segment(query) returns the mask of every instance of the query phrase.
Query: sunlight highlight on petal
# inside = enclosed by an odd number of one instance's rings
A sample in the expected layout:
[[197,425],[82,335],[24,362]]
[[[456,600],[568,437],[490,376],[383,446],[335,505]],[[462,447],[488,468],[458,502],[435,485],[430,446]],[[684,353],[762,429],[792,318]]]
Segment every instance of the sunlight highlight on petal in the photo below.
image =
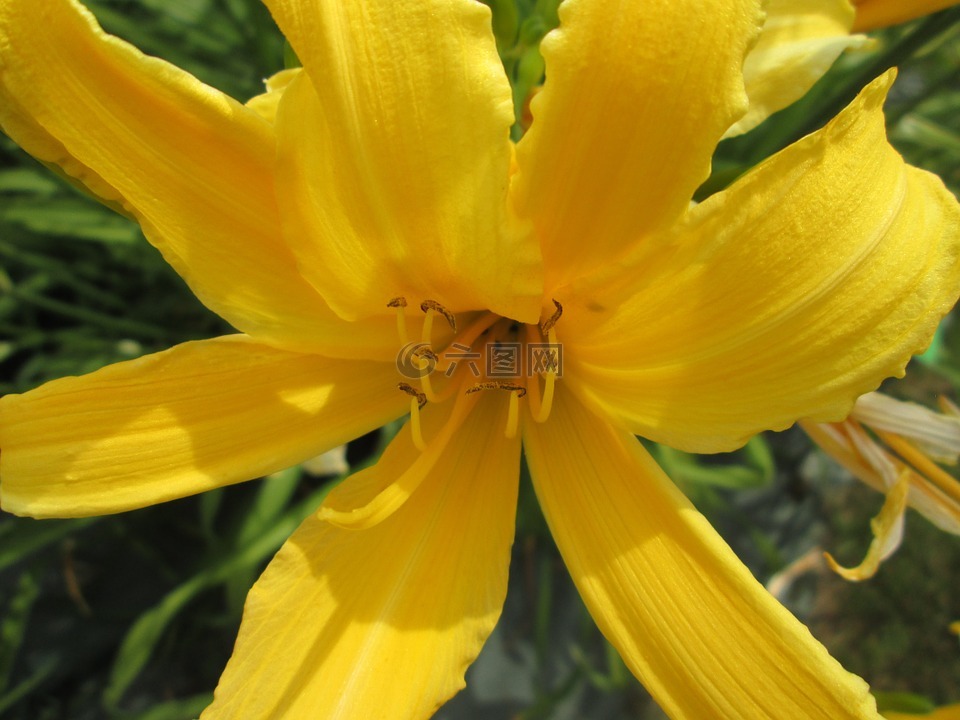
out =
[[557,286],[616,258],[651,232],[667,227],[685,211],[694,191],[710,174],[710,159],[721,136],[747,109],[742,70],[744,56],[761,23],[760,3],[752,0],[659,0],[655,2],[613,2],[601,0],[567,0],[560,7],[560,28],[550,33],[541,44],[548,79],[531,104],[534,123],[517,147],[518,174],[514,178],[512,194],[521,215],[533,221],[544,253],[547,298]]
[[539,500],[563,558],[590,612],[609,641],[617,648],[627,665],[673,720],[768,718],[784,720],[879,718],[865,682],[846,672],[787,610],[765,591],[707,522],[662,472],[635,438],[600,421],[563,389],[559,389],[549,424],[524,424],[524,447]]
[[411,3],[388,0],[356,0],[352,2],[274,0],[268,4],[304,62],[306,73],[289,88],[278,117],[280,201],[286,239],[296,254],[303,273],[341,316],[352,320],[378,312],[391,297],[406,296],[412,301],[436,300],[454,312],[485,309],[519,320],[534,321],[539,311],[541,292],[540,254],[535,238],[509,214],[506,198],[511,158],[509,130],[513,122],[511,93],[491,35],[489,8],[474,0],[421,0]]
[[396,370],[392,363],[328,359],[276,350],[239,335],[183,344],[167,351],[107,367],[85,376],[61,378],[23,395],[7,395],[0,399],[0,500],[5,511],[37,517],[74,517],[126,511],[268,474],[306,460],[380,426],[403,413],[407,402],[395,389]]
[[[454,403],[446,403],[422,413],[423,425],[422,435],[427,437],[423,451],[411,437],[412,421],[408,423],[386,449],[375,465],[359,473],[337,487],[326,498],[319,512],[320,519],[343,528],[354,529],[366,529],[381,522],[402,506],[433,471],[438,461],[448,453],[448,445],[465,440],[461,426],[475,404],[475,398],[461,394]],[[495,427],[489,426],[492,436],[470,440],[481,445],[496,441]]]
[[[506,418],[506,398],[487,395],[418,490],[401,508],[372,529],[358,531],[339,529],[314,517],[308,518],[277,555],[249,595],[237,645],[210,706],[201,719],[321,717],[332,720],[384,717],[426,718],[464,685],[463,675],[498,620],[507,587],[507,571],[513,539],[520,441],[475,442],[474,438],[487,437],[489,425],[502,428]],[[363,483],[380,481],[370,474],[354,479]]]
[[798,100],[823,76],[843,51],[867,46],[871,41],[863,35],[850,35],[855,12],[848,0],[770,0],[765,7],[767,15],[757,44],[749,51],[744,66],[744,80],[750,104],[747,114],[728,130],[725,137],[731,137],[748,131],[771,115]]

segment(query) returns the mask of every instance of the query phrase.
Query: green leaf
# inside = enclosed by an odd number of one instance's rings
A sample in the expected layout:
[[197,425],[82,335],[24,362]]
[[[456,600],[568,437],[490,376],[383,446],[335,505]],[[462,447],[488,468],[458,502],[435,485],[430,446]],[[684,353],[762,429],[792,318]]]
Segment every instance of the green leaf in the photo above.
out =
[[49,657],[40,663],[31,675],[8,692],[0,696],[0,715],[28,695],[54,673],[59,664],[59,657]]
[[740,489],[761,487],[772,482],[775,470],[775,463],[766,440],[761,436],[756,436],[750,440],[742,450],[725,456],[735,460],[743,459],[747,464],[720,464],[716,461],[724,455],[716,455],[703,458],[664,446],[652,446],[651,449],[655,457],[670,477],[680,483],[687,483],[732,489]]
[[19,584],[5,611],[5,615],[0,623],[0,691],[5,690],[9,682],[15,657],[21,645],[27,626],[31,609],[39,594],[39,584],[35,576],[35,571],[23,572],[19,579]]
[[104,705],[110,709],[116,709],[124,693],[145,666],[168,626],[183,609],[204,590],[226,582],[237,572],[245,572],[261,563],[276,551],[309,513],[314,511],[330,489],[325,486],[277,518],[267,526],[260,526],[260,534],[245,547],[238,548],[231,554],[216,561],[168,593],[160,603],[141,615],[126,635],[114,660],[109,682],[104,694]]
[[186,698],[163,703],[152,708],[142,713],[130,714],[123,714],[118,716],[119,720],[190,720],[197,717],[213,700],[213,696],[210,692]]
[[38,195],[49,196],[54,194],[60,190],[61,186],[47,174],[30,167],[18,167],[0,170],[0,192],[19,193],[30,193]]
[[43,197],[17,198],[2,197],[0,201],[0,221],[16,225],[37,233],[62,236],[107,243],[134,243],[140,239],[140,229],[128,220],[80,198],[60,198],[54,203]]
[[878,711],[882,713],[890,711],[909,713],[921,715],[933,712],[937,705],[928,698],[916,694],[901,692],[882,692],[874,691],[873,693],[877,701]]

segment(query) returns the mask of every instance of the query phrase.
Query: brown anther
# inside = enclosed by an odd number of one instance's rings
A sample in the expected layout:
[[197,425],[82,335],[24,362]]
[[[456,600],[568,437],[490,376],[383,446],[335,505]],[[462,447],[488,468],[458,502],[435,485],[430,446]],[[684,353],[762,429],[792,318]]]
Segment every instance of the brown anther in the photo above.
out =
[[478,383],[466,390],[466,394],[471,394],[486,390],[501,390],[514,391],[518,392],[518,398],[522,398],[526,393],[526,387],[522,385],[514,384],[503,381],[492,381],[490,382]]
[[563,312],[562,306],[556,299],[551,299],[557,309],[552,316],[540,324],[541,333],[546,336],[550,330],[554,327],[561,317]]
[[405,297],[400,296],[394,298],[387,303],[387,307],[407,307],[407,302]]
[[398,389],[411,396],[417,399],[419,409],[422,409],[426,405],[427,401],[426,395],[407,383],[403,382],[398,384]]
[[439,361],[438,355],[431,349],[425,346],[420,346],[413,352],[413,356],[419,358],[425,358],[435,363]]
[[453,314],[439,303],[432,300],[426,300],[420,304],[421,310],[426,313],[430,310],[432,310],[444,316],[453,331],[456,332],[456,321]]

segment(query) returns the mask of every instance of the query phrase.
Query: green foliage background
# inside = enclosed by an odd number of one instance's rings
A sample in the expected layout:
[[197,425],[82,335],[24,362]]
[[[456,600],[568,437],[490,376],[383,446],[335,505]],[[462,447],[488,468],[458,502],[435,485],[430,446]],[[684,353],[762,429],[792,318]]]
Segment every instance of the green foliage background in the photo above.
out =
[[[0,514],[0,717],[22,720],[186,720],[202,711],[231,650],[246,592],[276,549],[336,480],[293,468],[270,478],[122,515],[68,521],[35,521]],[[223,322],[200,305],[132,223],[81,195],[0,136],[0,393],[21,392],[61,375],[78,374],[188,340],[230,332]],[[591,623],[573,588],[525,481],[522,492],[508,601],[501,624],[467,677],[469,687],[440,712],[440,718],[653,718],[662,716]],[[885,706],[928,707],[931,703],[960,702],[960,648],[945,626],[960,617],[960,543],[911,514],[905,545],[872,582],[854,586],[824,572],[807,573],[793,584],[786,600],[845,665],[871,682]],[[843,563],[858,562],[869,541],[868,521],[882,502],[819,455],[798,431],[755,439],[739,454],[701,458],[654,447],[661,461],[763,581],[814,547],[830,548]],[[879,34],[876,49],[846,56],[809,96],[744,137],[722,144],[701,197],[714,192],[761,159],[824,123],[868,80],[890,65],[900,64],[902,74],[888,105],[890,138],[910,162],[940,174],[955,193],[960,192],[960,11],[953,10]],[[107,29],[243,101],[262,90],[261,79],[284,67],[284,41],[257,0],[91,0],[88,4]],[[543,80],[538,41],[556,22],[556,0],[484,0],[492,7],[499,48],[514,86],[518,114],[530,90]],[[949,317],[929,354],[889,391],[928,402],[940,392],[955,395],[960,376],[960,326]],[[350,445],[349,458],[354,468],[373,461],[395,427]]]

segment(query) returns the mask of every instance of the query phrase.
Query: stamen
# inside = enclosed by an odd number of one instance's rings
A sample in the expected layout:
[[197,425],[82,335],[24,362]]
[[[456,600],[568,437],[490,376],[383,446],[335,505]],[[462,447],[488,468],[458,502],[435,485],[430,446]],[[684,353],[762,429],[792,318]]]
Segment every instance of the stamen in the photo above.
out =
[[405,298],[401,296],[392,299],[387,303],[387,307],[391,307],[396,308],[398,334],[400,338],[401,346],[405,346],[409,342],[404,308],[408,305]]
[[426,449],[426,445],[422,433],[420,417],[420,405],[416,399],[411,399],[410,421],[411,433],[411,439],[415,447],[422,452]]
[[424,346],[420,346],[414,351],[413,356],[415,358],[419,361],[425,358],[426,364],[419,365],[419,369],[423,369],[429,366],[431,360],[434,364],[438,362],[438,356],[431,348]]
[[419,391],[408,383],[402,382],[398,384],[398,388],[405,393],[413,397],[417,401],[418,409],[421,409],[428,402],[425,394]]
[[524,397],[527,391],[523,385],[515,384],[504,381],[487,381],[489,382],[478,383],[466,390],[466,394],[471,394],[486,390],[508,390],[518,393],[518,399]]
[[423,328],[422,341],[429,344],[431,337],[433,313],[438,313],[444,316],[453,331],[456,332],[456,321],[454,315],[439,303],[432,300],[425,300],[420,306],[422,311],[426,313],[426,317]]
[[960,482],[944,471],[909,442],[898,435],[876,430],[877,435],[891,448],[916,469],[922,475],[954,501],[960,503]]
[[[413,355],[417,360],[426,359],[426,363],[419,366],[419,369],[424,370],[431,367],[435,369],[438,362],[438,356],[434,351],[427,347],[420,347]],[[428,401],[435,403],[440,402],[447,397],[440,397],[433,390],[430,376],[432,371],[428,371],[421,375],[420,381],[423,393]]]
[[427,402],[426,396],[407,383],[402,382],[397,385],[400,390],[411,396],[410,419],[411,438],[415,447],[422,452],[427,448],[423,438],[420,415],[420,411]]
[[[548,372],[545,376],[545,382],[542,403],[538,413],[534,416],[534,420],[539,423],[545,422],[548,418],[550,414],[554,395],[556,376],[554,372]],[[533,378],[538,385],[540,380]]]
[[[534,376],[529,379],[527,385],[530,392],[529,405],[534,421],[541,423],[545,422],[548,418],[552,409],[552,404],[554,396],[556,379],[556,369],[551,369],[544,373],[544,388],[542,398],[541,396],[538,377]],[[556,333],[551,325],[546,334],[548,343],[553,346],[557,345]],[[534,342],[539,340],[534,333],[533,327],[527,325],[527,342]]]
[[507,439],[514,439],[517,433],[519,418],[519,391],[512,391],[510,395],[508,415],[507,425],[505,435]]
[[562,305],[556,300],[552,298],[552,301],[555,306],[556,310],[552,316],[540,324],[540,330],[543,335],[547,335],[557,323],[562,315],[563,311]]

